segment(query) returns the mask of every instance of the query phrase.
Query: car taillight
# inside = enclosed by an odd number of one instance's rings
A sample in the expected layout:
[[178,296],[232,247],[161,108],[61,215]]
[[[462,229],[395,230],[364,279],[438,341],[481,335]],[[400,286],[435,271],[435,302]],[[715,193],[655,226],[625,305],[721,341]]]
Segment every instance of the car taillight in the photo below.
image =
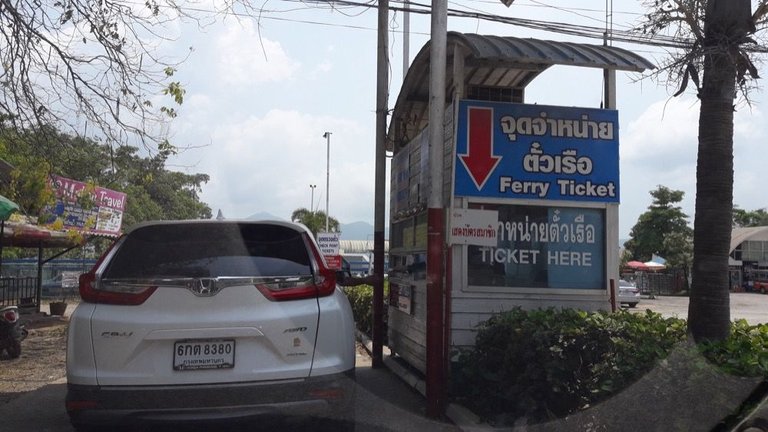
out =
[[18,319],[18,312],[15,310],[11,309],[6,311],[3,314],[3,319],[7,322],[11,324],[15,323]]
[[99,267],[106,257],[118,242],[114,242],[101,256],[89,272],[80,275],[79,280],[79,293],[83,301],[92,303],[103,304],[126,305],[139,305],[145,302],[157,288],[156,286],[150,286],[131,284],[124,284],[113,282],[96,284],[96,272]]
[[328,290],[324,288],[327,284],[323,277],[314,276],[306,278],[277,278],[272,281],[267,281],[256,284],[256,286],[264,296],[273,301],[279,301],[303,299],[316,297],[331,294],[320,294]]
[[318,267],[317,273],[311,278],[275,278],[274,281],[266,281],[255,285],[267,299],[273,301],[280,301],[304,299],[308,298],[328,296],[334,292],[336,285],[336,272],[327,268],[324,260],[312,243],[305,235],[305,243],[307,247],[312,253],[315,261]]
[[79,282],[79,290],[82,300],[86,302],[101,304],[126,305],[139,305],[145,302],[154,292],[158,286],[139,285],[116,282],[101,283],[97,288],[95,273],[91,272],[80,275]]

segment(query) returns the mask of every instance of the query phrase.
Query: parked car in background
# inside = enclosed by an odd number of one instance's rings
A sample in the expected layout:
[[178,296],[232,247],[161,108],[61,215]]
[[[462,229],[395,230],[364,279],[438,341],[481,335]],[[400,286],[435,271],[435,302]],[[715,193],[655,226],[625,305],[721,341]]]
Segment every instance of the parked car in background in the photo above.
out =
[[617,297],[618,299],[617,303],[633,308],[640,302],[640,290],[636,286],[636,285],[623,279],[620,279],[618,293]]
[[336,272],[327,268],[311,233],[303,226],[287,222],[203,220],[151,222],[138,225],[120,239],[80,280],[81,303],[70,318],[67,352],[67,411],[73,425],[80,430],[148,422],[213,421],[266,415],[339,418],[341,428],[353,426],[355,345],[354,322],[349,302],[337,285]]

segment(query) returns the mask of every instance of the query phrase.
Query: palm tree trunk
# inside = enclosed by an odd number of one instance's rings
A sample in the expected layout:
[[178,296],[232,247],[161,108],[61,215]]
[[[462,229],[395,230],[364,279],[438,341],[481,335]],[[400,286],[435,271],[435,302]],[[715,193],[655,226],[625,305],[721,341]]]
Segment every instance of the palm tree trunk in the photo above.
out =
[[697,164],[697,186],[694,228],[694,253],[689,311],[688,328],[695,341],[720,340],[727,338],[730,331],[730,318],[728,260],[730,242],[733,201],[733,132],[734,102],[736,77],[735,52],[738,46],[732,27],[716,21],[720,17],[716,13],[707,17],[707,26],[711,28],[707,33],[705,44],[709,51],[704,58],[703,85],[699,92],[701,102],[699,122],[699,142]]

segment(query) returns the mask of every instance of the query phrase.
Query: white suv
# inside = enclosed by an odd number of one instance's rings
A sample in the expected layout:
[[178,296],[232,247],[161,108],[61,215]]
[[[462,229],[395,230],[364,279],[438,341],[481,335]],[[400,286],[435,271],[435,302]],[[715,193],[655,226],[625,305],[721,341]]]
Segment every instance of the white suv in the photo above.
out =
[[116,424],[194,421],[252,417],[271,414],[346,417],[345,424],[353,420],[355,341],[354,322],[349,302],[336,283],[336,273],[327,266],[311,233],[304,226],[286,222],[220,221],[204,220],[151,222],[138,225],[116,242],[80,281],[81,303],[71,317],[68,336],[66,408],[73,426],[81,430]]

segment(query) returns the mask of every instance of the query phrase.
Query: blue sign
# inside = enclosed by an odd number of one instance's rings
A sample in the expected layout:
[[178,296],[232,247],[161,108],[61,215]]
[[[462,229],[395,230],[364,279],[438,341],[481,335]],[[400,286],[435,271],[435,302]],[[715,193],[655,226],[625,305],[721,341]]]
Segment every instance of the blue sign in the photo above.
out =
[[462,100],[459,104],[457,129],[454,192],[455,196],[600,202],[619,203],[619,167],[618,112],[613,110],[474,101]]
[[470,286],[503,288],[512,287],[540,288],[583,289],[605,290],[605,211],[600,209],[561,207],[483,204],[484,209],[498,211],[497,242],[496,247],[468,246],[468,282]]

